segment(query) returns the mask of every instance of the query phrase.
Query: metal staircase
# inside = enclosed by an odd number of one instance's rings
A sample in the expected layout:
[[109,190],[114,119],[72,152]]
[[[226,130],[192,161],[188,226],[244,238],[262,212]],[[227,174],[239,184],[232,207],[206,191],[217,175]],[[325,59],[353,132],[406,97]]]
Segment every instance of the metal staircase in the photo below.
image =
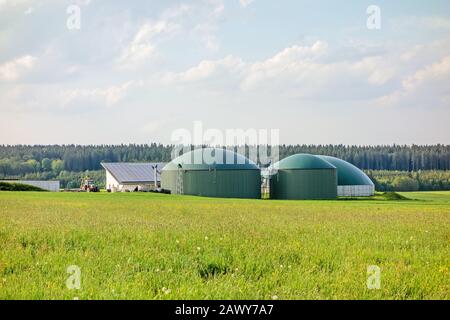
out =
[[183,172],[182,168],[178,167],[177,173],[176,184],[176,194],[184,194],[183,185]]

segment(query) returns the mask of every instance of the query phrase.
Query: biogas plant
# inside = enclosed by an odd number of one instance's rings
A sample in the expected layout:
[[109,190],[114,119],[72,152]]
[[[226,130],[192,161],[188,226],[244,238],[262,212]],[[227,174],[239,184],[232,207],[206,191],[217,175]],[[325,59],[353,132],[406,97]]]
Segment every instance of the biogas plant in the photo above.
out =
[[[173,194],[178,194],[230,198],[247,198],[260,199],[263,192],[267,193],[270,199],[301,199],[305,200],[324,199],[335,199],[339,196],[353,197],[370,196],[374,194],[374,184],[364,172],[355,166],[343,160],[329,156],[306,154],[295,154],[271,165],[267,168],[262,169],[254,162],[242,155],[229,150],[214,148],[205,148],[191,151],[183,154],[165,165],[161,172],[161,187]],[[210,157],[203,157],[206,153]]]

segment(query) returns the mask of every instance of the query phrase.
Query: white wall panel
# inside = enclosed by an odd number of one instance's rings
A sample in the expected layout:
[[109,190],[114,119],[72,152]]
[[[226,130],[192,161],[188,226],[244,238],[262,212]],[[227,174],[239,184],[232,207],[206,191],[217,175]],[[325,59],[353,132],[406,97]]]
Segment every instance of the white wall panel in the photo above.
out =
[[370,196],[374,195],[375,189],[374,191],[374,186],[368,185],[354,185],[352,186],[338,186],[338,196],[352,197],[363,196]]

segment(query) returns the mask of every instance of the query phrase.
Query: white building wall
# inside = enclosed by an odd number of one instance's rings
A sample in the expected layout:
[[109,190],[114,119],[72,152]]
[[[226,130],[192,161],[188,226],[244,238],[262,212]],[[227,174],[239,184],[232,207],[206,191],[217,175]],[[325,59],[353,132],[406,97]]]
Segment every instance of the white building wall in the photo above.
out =
[[106,171],[106,181],[105,185],[106,189],[111,189],[111,191],[116,192],[114,191],[119,191],[120,187],[120,185],[119,183],[112,175],[107,169]]
[[374,186],[372,185],[352,185],[350,186],[338,186],[337,192],[339,197],[340,196],[351,197],[366,196],[370,196],[374,195],[375,191]]
[[120,187],[118,191],[122,191],[122,192],[127,190],[131,192],[133,192],[137,187],[138,191],[147,191],[152,190],[154,189],[153,185],[145,184],[122,184],[124,185],[120,185]]
[[146,184],[120,184],[109,171],[106,170],[106,189],[110,189],[113,192],[123,192],[127,190],[131,192],[135,190],[137,186],[139,191],[146,191],[153,190],[154,188],[154,183]]
[[33,186],[46,190],[53,192],[59,192],[60,190],[60,181],[45,181],[25,180],[2,180],[2,182],[17,183],[19,183]]

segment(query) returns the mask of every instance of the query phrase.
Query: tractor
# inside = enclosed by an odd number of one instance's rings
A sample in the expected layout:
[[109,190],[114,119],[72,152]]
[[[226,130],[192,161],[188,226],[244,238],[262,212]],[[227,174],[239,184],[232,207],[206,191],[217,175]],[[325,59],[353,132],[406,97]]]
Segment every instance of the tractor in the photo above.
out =
[[87,177],[82,180],[82,182],[80,188],[81,191],[92,192],[99,192],[99,189],[94,180],[88,177]]

